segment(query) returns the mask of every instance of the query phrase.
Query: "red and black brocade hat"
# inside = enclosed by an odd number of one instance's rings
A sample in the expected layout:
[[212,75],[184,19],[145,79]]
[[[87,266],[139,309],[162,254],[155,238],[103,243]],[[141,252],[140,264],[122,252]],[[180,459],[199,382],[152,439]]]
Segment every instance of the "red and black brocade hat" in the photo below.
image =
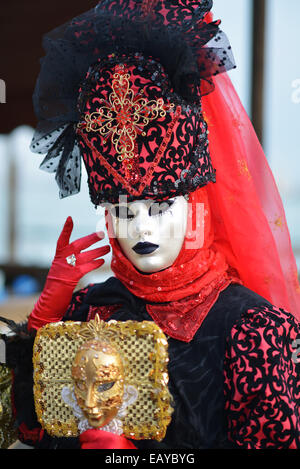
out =
[[210,160],[207,126],[201,110],[201,97],[213,90],[212,76],[234,67],[231,48],[225,35],[219,28],[220,21],[210,22],[206,19],[213,4],[211,0],[188,1],[128,0],[103,0],[94,8],[45,36],[44,45],[47,54],[43,59],[33,99],[38,122],[31,146],[34,152],[47,154],[40,167],[46,171],[55,172],[61,198],[77,193],[80,189],[81,171],[81,157],[85,163],[91,200],[96,205],[104,202],[117,203],[120,195],[126,195],[129,200],[152,198],[159,200],[186,194],[215,180],[215,172]]
[[206,125],[198,106],[188,106],[173,93],[168,78],[159,64],[136,54],[131,57],[111,56],[109,60],[94,67],[88,76],[85,86],[89,89],[81,92],[83,104],[82,116],[77,127],[77,139],[88,173],[91,199],[96,204],[108,200],[112,203],[117,203],[120,194],[126,195],[128,200],[152,198],[161,199],[187,193],[200,185],[204,185],[210,180],[214,180],[215,176],[209,157]]

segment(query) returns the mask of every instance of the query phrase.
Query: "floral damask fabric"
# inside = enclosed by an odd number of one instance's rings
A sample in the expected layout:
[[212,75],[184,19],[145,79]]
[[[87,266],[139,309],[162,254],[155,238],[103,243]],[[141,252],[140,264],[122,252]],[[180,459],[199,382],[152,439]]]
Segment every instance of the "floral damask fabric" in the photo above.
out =
[[247,449],[300,449],[300,418],[299,414],[300,394],[300,360],[297,356],[297,345],[300,341],[300,326],[293,316],[281,309],[265,307],[249,309],[233,327],[227,345],[224,364],[225,382],[225,397],[229,439],[239,447]]

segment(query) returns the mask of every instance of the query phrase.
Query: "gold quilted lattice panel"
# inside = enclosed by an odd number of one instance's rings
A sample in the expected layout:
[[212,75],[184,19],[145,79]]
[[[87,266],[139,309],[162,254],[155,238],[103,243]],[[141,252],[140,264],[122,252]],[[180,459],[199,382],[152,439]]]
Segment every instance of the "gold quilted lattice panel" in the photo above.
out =
[[138,390],[138,399],[127,408],[127,413],[123,420],[123,430],[126,437],[134,439],[163,439],[168,425],[171,419],[171,397],[167,388],[168,379],[167,368],[168,358],[166,338],[161,330],[155,323],[146,321],[142,322],[128,321],[124,322],[110,321],[106,323],[97,319],[97,325],[92,321],[85,323],[70,322],[49,324],[39,330],[35,341],[33,358],[34,368],[34,391],[36,411],[41,425],[53,436],[78,436],[78,423],[71,408],[65,403],[62,397],[62,390],[65,386],[73,390],[73,383],[71,373],[72,363],[79,347],[94,327],[101,327],[101,335],[117,348],[122,358],[125,371],[125,383],[132,385]]

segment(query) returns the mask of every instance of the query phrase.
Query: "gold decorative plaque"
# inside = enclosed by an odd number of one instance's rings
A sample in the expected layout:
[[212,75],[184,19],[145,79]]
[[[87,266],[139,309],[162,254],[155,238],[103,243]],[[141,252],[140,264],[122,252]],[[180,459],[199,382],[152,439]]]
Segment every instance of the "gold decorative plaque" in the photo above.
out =
[[72,368],[76,354],[83,344],[96,337],[109,343],[118,351],[122,359],[124,370],[124,387],[135,390],[136,396],[134,402],[130,403],[120,418],[123,436],[132,439],[154,439],[160,441],[164,438],[167,427],[171,420],[172,411],[170,394],[168,390],[168,376],[167,367],[168,361],[167,340],[163,332],[155,323],[148,321],[139,322],[133,321],[120,322],[116,321],[103,322],[96,316],[95,320],[84,323],[71,321],[48,324],[39,330],[35,340],[33,352],[34,378],[34,391],[35,405],[38,418],[42,426],[50,435],[58,437],[71,437],[78,436],[80,432],[80,424],[78,415],[66,401],[63,396],[67,394],[71,395],[74,390],[74,382],[72,378]]

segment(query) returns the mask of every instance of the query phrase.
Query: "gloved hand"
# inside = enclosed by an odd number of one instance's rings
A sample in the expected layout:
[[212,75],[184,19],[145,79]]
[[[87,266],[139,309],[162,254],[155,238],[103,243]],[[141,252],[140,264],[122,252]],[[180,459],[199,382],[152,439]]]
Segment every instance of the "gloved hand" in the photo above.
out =
[[[58,240],[54,259],[48,274],[44,288],[35,306],[28,319],[28,330],[38,329],[48,323],[60,321],[64,315],[69,305],[74,290],[80,279],[89,272],[100,267],[105,261],[100,257],[106,255],[110,250],[110,246],[108,245],[84,252],[80,252],[104,238],[104,232],[94,233],[74,241],[70,244],[70,238],[73,228],[73,221],[71,217],[68,217]],[[72,257],[75,261],[72,265]]]
[[100,429],[91,429],[87,430],[80,435],[80,439],[81,449],[137,449],[133,443],[122,435],[118,435],[113,433],[102,430]]

